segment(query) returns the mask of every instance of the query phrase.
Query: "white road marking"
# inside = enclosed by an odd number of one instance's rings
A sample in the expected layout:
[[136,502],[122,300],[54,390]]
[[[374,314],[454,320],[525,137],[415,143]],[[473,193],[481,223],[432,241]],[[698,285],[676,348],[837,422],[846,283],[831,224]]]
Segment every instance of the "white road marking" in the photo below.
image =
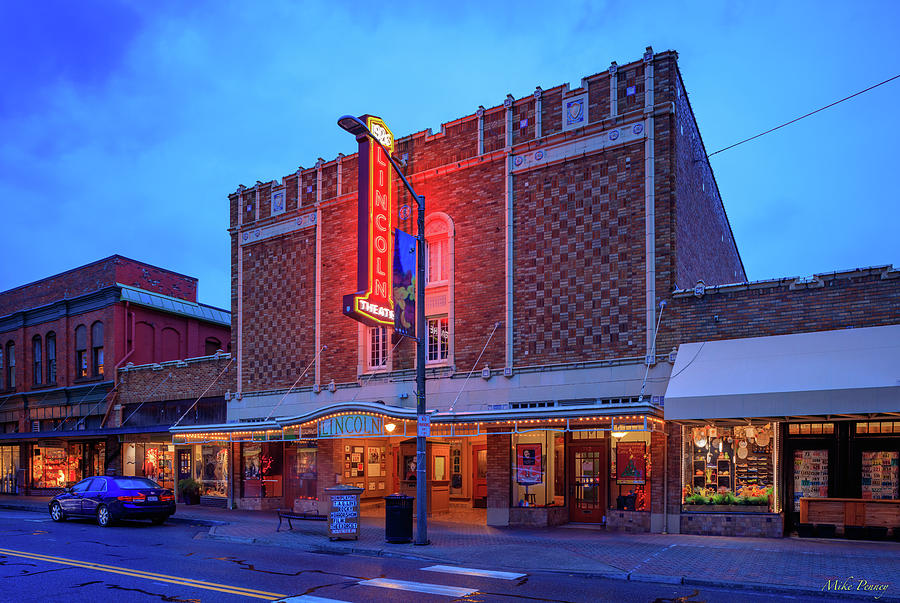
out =
[[359,582],[360,585],[380,587],[400,590],[420,592],[455,597],[462,597],[477,592],[477,589],[447,586],[443,585],[424,583],[379,578]]
[[299,595],[301,596],[290,597],[278,600],[274,603],[295,603],[293,602],[302,603],[349,603],[345,601],[309,595]]
[[421,568],[425,571],[429,571],[456,574],[468,575],[482,577],[494,578],[506,580],[514,580],[525,576],[528,574],[468,568],[443,565],[429,566],[431,567]]

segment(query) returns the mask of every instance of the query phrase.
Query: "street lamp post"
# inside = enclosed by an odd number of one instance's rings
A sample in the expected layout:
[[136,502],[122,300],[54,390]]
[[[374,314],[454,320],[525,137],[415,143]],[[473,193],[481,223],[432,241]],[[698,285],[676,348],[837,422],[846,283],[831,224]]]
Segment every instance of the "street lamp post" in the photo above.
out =
[[416,474],[416,497],[417,519],[415,545],[429,545],[427,534],[427,481],[426,438],[418,426],[423,424],[426,413],[425,369],[426,353],[425,295],[424,291],[425,271],[424,249],[425,245],[425,196],[417,194],[385,146],[372,133],[363,121],[356,117],[345,115],[336,122],[341,128],[355,136],[358,142],[363,142],[368,138],[375,142],[383,151],[394,170],[416,202],[417,210],[417,238],[416,265],[417,274],[416,315],[416,394],[417,401]]

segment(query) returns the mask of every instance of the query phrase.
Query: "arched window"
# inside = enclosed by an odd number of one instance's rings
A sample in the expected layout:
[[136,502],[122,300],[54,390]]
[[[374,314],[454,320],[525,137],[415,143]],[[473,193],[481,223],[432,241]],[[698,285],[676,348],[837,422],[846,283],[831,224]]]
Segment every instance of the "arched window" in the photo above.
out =
[[83,378],[88,376],[87,351],[87,328],[83,325],[79,325],[75,330],[75,374],[76,378]]
[[445,214],[437,212],[428,216],[425,227],[426,244],[425,248],[426,262],[426,298],[425,303],[427,338],[427,349],[426,360],[428,364],[446,364],[451,362],[452,355],[453,309],[453,252],[454,234],[452,220]]
[[15,389],[16,385],[15,378],[15,345],[13,342],[9,342],[6,347],[6,383],[7,389]]
[[220,340],[214,337],[208,337],[205,341],[205,355],[209,356],[215,354],[222,347]]
[[43,373],[42,355],[42,341],[40,335],[35,335],[32,340],[33,375],[33,385],[41,385]]
[[56,357],[56,337],[55,333],[51,331],[46,336],[46,354],[47,376],[47,384],[55,384],[57,376]]
[[103,323],[98,321],[93,324],[91,329],[92,363],[92,376],[103,376],[104,372],[104,363],[103,342],[104,334]]

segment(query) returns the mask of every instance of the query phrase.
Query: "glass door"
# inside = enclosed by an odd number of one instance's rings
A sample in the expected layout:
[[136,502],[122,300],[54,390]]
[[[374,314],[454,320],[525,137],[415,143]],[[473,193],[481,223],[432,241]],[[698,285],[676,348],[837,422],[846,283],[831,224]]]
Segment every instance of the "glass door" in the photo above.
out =
[[605,514],[606,454],[605,446],[600,445],[573,447],[570,464],[571,489],[570,506],[570,521],[577,522],[583,522],[602,523]]

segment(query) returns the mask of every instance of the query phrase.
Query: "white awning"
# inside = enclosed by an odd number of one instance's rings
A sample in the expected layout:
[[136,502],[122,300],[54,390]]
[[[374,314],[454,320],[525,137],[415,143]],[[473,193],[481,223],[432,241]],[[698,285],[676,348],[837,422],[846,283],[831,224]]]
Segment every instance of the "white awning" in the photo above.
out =
[[665,420],[691,420],[764,417],[862,415],[881,413],[900,413],[900,325],[883,326],[720,341],[680,344],[665,396]]

